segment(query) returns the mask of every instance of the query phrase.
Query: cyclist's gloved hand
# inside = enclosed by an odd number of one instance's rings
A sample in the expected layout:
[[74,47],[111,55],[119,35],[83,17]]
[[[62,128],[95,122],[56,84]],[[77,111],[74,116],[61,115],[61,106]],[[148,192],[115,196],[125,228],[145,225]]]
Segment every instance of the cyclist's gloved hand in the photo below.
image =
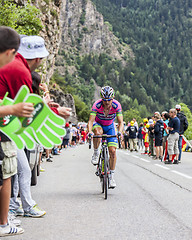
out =
[[39,96],[35,94],[29,94],[29,90],[26,86],[22,86],[17,95],[15,99],[15,103],[21,102],[21,101],[33,103],[34,105],[33,117],[29,118],[25,118],[19,117],[22,126],[21,127],[16,133],[18,135],[22,137],[23,137],[23,133],[24,134],[28,136],[28,134],[35,140],[46,148],[51,148],[55,145],[60,145],[62,141],[61,140],[61,136],[65,136],[66,132],[61,126],[65,124],[65,120],[54,113],[47,105],[40,96]]
[[121,132],[118,132],[117,135],[120,140],[124,139],[123,138],[123,136]]
[[87,138],[92,138],[93,134],[94,136],[93,132],[88,132],[87,136],[89,137]]
[[121,137],[123,135],[121,134],[123,133],[119,132],[117,133],[118,137]]

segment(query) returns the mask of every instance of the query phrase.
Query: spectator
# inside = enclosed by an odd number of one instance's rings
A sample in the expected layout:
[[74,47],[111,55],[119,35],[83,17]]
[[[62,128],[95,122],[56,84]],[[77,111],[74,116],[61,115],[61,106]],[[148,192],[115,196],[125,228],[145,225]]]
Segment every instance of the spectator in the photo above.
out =
[[129,149],[129,144],[128,140],[129,140],[128,134],[126,130],[127,128],[124,123],[124,143],[125,149]]
[[136,126],[138,132],[138,124],[135,117],[134,119],[133,117],[134,125],[135,126]]
[[162,147],[163,135],[164,125],[162,119],[161,121],[161,116],[158,112],[157,114],[156,112],[155,117],[156,122],[154,126],[155,142],[156,151],[156,155],[155,159],[159,159],[162,160],[163,154],[163,145]]
[[143,149],[144,144],[142,132],[143,127],[143,123],[140,123],[140,126],[139,126],[137,138],[138,138],[138,145],[139,149]]
[[77,141],[77,137],[78,131],[75,124],[72,124],[71,132],[72,134],[72,145],[75,146]]
[[144,126],[142,130],[142,133],[144,142],[145,150],[144,154],[148,154],[149,148],[149,142],[148,127],[149,129],[148,119],[146,118],[142,121],[144,121]]
[[[0,236],[14,235],[19,234],[23,234],[24,230],[15,226],[12,222],[8,221],[8,217],[9,203],[11,191],[11,177],[16,173],[17,169],[16,165],[17,163],[15,157],[11,159],[5,157],[2,162],[2,158],[1,156],[0,167],[0,224]],[[16,54],[20,44],[20,38],[18,34],[12,29],[8,27],[0,26],[0,67],[1,69],[5,68],[8,63],[12,62]],[[31,114],[34,109],[32,104],[28,103],[21,103],[11,106],[4,106],[0,107],[0,116],[3,117],[7,115],[13,115],[23,117],[31,117]],[[6,166],[13,170],[7,174],[4,166],[4,171],[2,174],[1,170],[1,165],[2,163]],[[2,175],[4,179],[5,179],[3,184],[2,180]],[[0,155],[4,154],[1,150]],[[5,91],[3,95],[4,97]],[[6,72],[5,75],[6,78]],[[2,190],[1,188],[2,185]]]
[[[32,76],[32,87],[33,93],[40,95],[40,88],[43,92],[43,96],[44,94],[43,98],[46,103],[51,107],[51,106],[53,103],[51,102],[49,93],[47,84],[45,83],[41,83],[41,77],[38,73],[33,71],[31,74]],[[54,158],[53,157],[51,154],[52,150],[50,149],[45,149],[46,155],[46,161],[48,162],[52,162],[54,161],[50,158]],[[58,104],[54,104],[57,106],[58,108]]]
[[148,123],[150,126],[148,130],[149,136],[149,155],[154,156],[154,123],[152,119],[151,120],[150,118]]
[[76,126],[77,131],[76,138],[76,145],[79,144],[80,138],[80,130],[79,126]]
[[20,38],[17,32],[14,30],[8,27],[2,26],[0,26],[0,68],[7,64],[13,60],[16,54],[20,44]]
[[[12,29],[7,27],[1,26],[0,27],[0,68],[7,64],[13,60],[17,51],[19,47],[20,41],[19,35]],[[2,167],[4,155],[3,151],[0,144],[0,156],[1,154],[0,163],[0,190],[1,190],[3,183],[3,176]],[[7,106],[2,108],[0,108],[0,113],[1,117],[3,117],[8,114],[11,114],[11,112],[10,112],[3,114],[3,109],[4,111]],[[0,217],[0,225],[1,223],[1,215]],[[1,198],[1,194],[0,196]],[[1,211],[1,207],[0,209]]]
[[86,131],[85,133],[84,128],[81,128],[81,133],[82,143],[85,143],[86,139]]
[[[41,78],[39,74],[37,72],[33,72],[31,73],[32,79],[32,85],[33,93],[38,94],[36,95],[40,95],[40,89],[39,91],[40,86],[42,86],[41,82]],[[45,171],[41,166],[42,155],[44,151],[44,149],[42,145],[40,146],[39,147],[39,161],[40,171],[43,172]],[[47,88],[43,90],[45,91],[43,92],[47,92],[45,94],[47,95],[48,90],[47,85],[46,87],[43,83],[44,88]]]
[[167,128],[168,127],[169,119],[169,113],[167,112],[162,112],[162,117],[164,124],[163,139],[163,151],[164,153],[167,139],[169,132]]
[[169,113],[170,117],[170,119],[168,127],[169,132],[168,141],[168,148],[169,160],[165,163],[171,164],[172,162],[172,157],[175,153],[176,157],[176,158],[173,163],[176,164],[178,164],[179,151],[178,144],[179,137],[180,125],[180,121],[178,117],[175,115],[177,114],[176,109],[170,109]]
[[136,139],[137,129],[135,125],[134,127],[134,121],[132,121],[131,120],[130,125],[126,130],[127,134],[128,132],[129,139],[130,151],[132,152],[133,150],[138,151],[137,148],[137,137]]
[[66,149],[68,147],[70,138],[70,134],[71,130],[70,132],[70,126],[68,122],[65,124],[65,126],[66,134],[63,138],[62,146]]
[[182,146],[183,135],[186,130],[187,130],[188,126],[188,122],[186,117],[181,111],[181,107],[180,105],[176,105],[177,117],[179,118],[180,122],[179,138],[178,144],[179,148],[179,156],[178,161],[181,162]]
[[[21,40],[21,44],[18,53],[13,61],[0,70],[0,98],[2,98],[7,91],[9,93],[9,97],[13,99],[22,85],[27,85],[30,91],[33,92],[32,87],[32,80],[31,73],[35,68],[39,66],[43,58],[47,56],[48,54],[44,44],[44,40],[40,37],[35,36],[23,37]],[[17,201],[17,197],[19,189],[25,216],[35,217],[44,215],[46,212],[39,209],[34,201],[31,196],[30,183],[31,185],[31,172],[25,152],[22,150],[18,150],[11,145],[10,150],[17,152],[18,168],[18,174],[14,182],[14,196],[11,200],[10,208],[13,212],[17,214],[21,214],[20,205],[21,204]],[[2,139],[5,150],[9,144],[11,144],[10,140],[2,134]],[[17,177],[19,181],[19,188],[18,190]]]

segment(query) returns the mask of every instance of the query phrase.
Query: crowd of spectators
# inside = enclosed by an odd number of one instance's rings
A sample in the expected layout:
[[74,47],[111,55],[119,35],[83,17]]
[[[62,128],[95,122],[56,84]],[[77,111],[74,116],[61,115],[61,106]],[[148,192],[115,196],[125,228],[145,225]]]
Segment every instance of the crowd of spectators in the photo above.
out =
[[143,154],[149,155],[155,159],[159,159],[164,162],[168,164],[177,164],[181,162],[182,147],[183,137],[184,132],[188,129],[188,122],[186,117],[181,111],[181,106],[176,104],[175,108],[169,110],[169,112],[164,111],[160,114],[159,112],[155,112],[153,116],[144,119],[142,124],[140,122],[139,129],[135,117],[124,129],[124,138],[123,145],[125,149],[129,149],[132,153],[133,150],[138,151],[137,149],[144,150]]

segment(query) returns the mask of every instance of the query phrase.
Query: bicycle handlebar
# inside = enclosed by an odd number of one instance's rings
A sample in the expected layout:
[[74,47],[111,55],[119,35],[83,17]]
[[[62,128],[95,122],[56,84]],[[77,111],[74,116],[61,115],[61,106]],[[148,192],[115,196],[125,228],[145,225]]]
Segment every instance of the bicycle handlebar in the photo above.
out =
[[105,138],[118,137],[118,135],[110,135],[104,134],[102,135],[94,135],[93,138]]
[[115,135],[109,135],[105,134],[101,135],[93,135],[92,137],[91,133],[88,137],[89,145],[89,149],[91,149],[91,139],[94,138],[105,138],[103,139],[107,138],[116,137],[118,138],[119,145],[119,148],[121,148],[121,142],[120,135],[119,134]]

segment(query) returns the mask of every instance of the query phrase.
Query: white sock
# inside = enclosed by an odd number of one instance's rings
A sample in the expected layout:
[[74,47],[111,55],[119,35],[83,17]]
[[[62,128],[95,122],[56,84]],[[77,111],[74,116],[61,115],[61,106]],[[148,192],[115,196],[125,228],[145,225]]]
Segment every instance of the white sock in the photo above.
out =
[[0,227],[4,228],[5,227],[9,225],[8,223],[4,225],[0,225]]
[[99,149],[94,149],[94,155],[98,156],[99,154]]

